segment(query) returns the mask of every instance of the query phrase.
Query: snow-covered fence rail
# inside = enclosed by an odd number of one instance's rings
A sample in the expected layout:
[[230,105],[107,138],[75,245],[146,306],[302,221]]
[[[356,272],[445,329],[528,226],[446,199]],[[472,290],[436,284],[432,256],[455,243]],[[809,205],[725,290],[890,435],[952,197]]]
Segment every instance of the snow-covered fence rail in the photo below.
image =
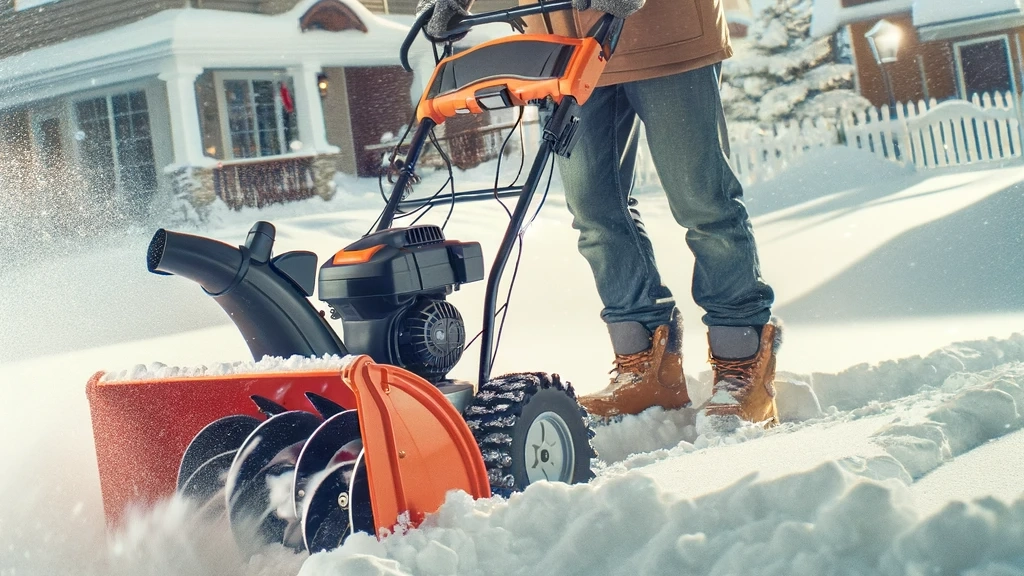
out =
[[775,124],[772,129],[730,137],[730,163],[741,182],[746,185],[772,178],[809,150],[833,145],[838,142],[837,124],[833,121],[825,118],[805,119],[801,122],[791,121]]
[[887,107],[857,112],[845,118],[842,125],[848,146],[867,150],[880,157],[914,165],[919,168],[929,168],[961,165],[982,162],[1007,160],[1022,157],[1021,127],[1022,123],[1020,102],[1012,92],[974,96],[971,102],[962,100],[909,102],[897,105],[894,118]]
[[[730,164],[742,184],[747,185],[772,178],[809,150],[838,144],[838,126],[835,121],[823,118],[778,123],[768,129],[738,130],[730,133]],[[636,168],[636,186],[658,185],[658,176],[648,150],[646,139],[642,130]]]

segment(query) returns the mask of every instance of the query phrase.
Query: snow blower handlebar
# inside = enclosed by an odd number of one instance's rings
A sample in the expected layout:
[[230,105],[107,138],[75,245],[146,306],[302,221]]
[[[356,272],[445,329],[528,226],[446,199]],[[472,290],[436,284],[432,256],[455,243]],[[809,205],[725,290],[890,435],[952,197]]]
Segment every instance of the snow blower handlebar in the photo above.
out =
[[[572,9],[572,0],[560,0],[553,2],[545,2],[508,9],[467,16],[457,16],[449,23],[447,37],[433,40],[444,40],[462,35],[466,33],[476,26],[492,23],[508,23],[514,25],[524,17],[540,14]],[[422,31],[435,12],[432,5],[416,19],[401,47],[400,56],[401,63],[405,70],[411,72],[412,68],[409,62],[409,51],[418,34]]]

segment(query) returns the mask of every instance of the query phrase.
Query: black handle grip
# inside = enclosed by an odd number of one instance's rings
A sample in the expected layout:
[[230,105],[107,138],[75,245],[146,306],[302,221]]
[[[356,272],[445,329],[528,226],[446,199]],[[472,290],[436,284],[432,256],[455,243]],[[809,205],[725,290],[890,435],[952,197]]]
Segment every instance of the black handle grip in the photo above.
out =
[[409,62],[409,51],[416,37],[433,15],[435,6],[431,6],[418,16],[402,44],[400,52],[400,61],[404,69],[408,72],[412,72],[412,68]]

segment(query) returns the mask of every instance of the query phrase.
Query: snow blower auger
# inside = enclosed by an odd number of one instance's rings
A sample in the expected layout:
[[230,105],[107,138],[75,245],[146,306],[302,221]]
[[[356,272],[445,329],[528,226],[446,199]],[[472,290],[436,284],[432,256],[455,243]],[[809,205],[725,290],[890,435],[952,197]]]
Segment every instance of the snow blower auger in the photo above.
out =
[[[570,385],[546,373],[518,373],[491,379],[500,280],[515,244],[528,224],[527,213],[554,154],[569,156],[579,135],[579,111],[592,92],[617,43],[623,21],[606,14],[584,39],[525,34],[488,42],[455,55],[448,41],[417,109],[418,126],[395,178],[394,187],[374,230],[337,253],[319,268],[315,253],[298,251],[274,256],[275,228],[258,221],[239,248],[198,236],[158,230],[146,255],[150,272],[182,276],[198,283],[227,313],[244,338],[257,365],[233,372],[196,370],[123,377],[99,373],[87,384],[107,523],[118,524],[129,504],[151,504],[176,492],[194,501],[203,512],[228,521],[242,552],[249,554],[268,542],[314,552],[334,548],[356,530],[381,536],[402,523],[413,527],[442,504],[448,490],[463,490],[476,498],[519,490],[540,480],[579,482],[591,479],[592,431]],[[397,217],[441,203],[437,194],[426,200],[405,199],[421,153],[437,125],[454,115],[530,105],[544,106],[550,112],[537,156],[524,184],[501,189],[452,192],[450,201],[519,196],[486,282],[478,386],[447,378],[467,345],[463,317],[445,298],[464,284],[485,278],[481,244],[446,239],[441,226],[391,227]],[[572,8],[566,0],[460,18],[452,23],[449,37],[459,37],[476,25],[506,21],[521,31],[521,17]],[[318,281],[318,296],[342,324],[345,343],[309,299]],[[402,47],[401,61],[409,71],[408,50],[431,14],[419,17]]]

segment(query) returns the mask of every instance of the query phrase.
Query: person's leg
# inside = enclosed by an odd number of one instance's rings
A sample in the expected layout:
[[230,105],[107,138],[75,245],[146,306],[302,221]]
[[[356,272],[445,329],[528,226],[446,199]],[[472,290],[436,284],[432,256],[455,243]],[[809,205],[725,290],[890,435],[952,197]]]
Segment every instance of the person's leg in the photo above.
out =
[[580,231],[578,249],[591,266],[598,291],[604,306],[602,317],[607,324],[616,358],[614,376],[608,387],[598,393],[579,397],[580,404],[592,415],[605,418],[623,414],[636,414],[654,406],[675,409],[690,404],[681,362],[682,336],[681,321],[670,292],[662,283],[656,267],[653,250],[639,214],[630,203],[636,153],[637,119],[620,86],[597,89],[582,109],[581,137],[570,159],[559,160],[568,208],[573,216],[573,227]]
[[669,322],[674,304],[671,292],[662,283],[655,263],[654,252],[637,210],[630,208],[630,194],[633,182],[637,129],[636,116],[620,86],[598,88],[581,110],[581,136],[569,159],[559,157],[558,162],[569,210],[573,217],[573,227],[579,231],[578,248],[590,265],[604,307],[601,315],[609,327],[616,353],[629,354],[643,350],[649,343],[650,331]]
[[781,338],[779,327],[770,315],[775,293],[762,279],[757,250],[747,212],[742,201],[742,187],[729,165],[724,146],[728,139],[719,89],[719,66],[715,65],[680,74],[625,85],[631,103],[646,126],[650,150],[676,221],[687,229],[686,240],[695,257],[692,291],[695,302],[704,309],[714,381],[714,393],[698,417],[698,430],[702,433],[733,430],[744,422],[778,423],[774,386],[775,358]]
[[723,149],[725,134],[719,86],[719,66],[715,65],[671,76],[631,83],[624,86],[630,102],[645,124],[650,152],[666,193],[671,211],[677,222],[687,229],[686,240],[695,257],[692,291],[695,302],[705,310],[704,323],[710,326],[761,326],[768,322],[774,297],[773,291],[762,279],[756,246],[746,209],[742,201],[742,187],[730,166]]

